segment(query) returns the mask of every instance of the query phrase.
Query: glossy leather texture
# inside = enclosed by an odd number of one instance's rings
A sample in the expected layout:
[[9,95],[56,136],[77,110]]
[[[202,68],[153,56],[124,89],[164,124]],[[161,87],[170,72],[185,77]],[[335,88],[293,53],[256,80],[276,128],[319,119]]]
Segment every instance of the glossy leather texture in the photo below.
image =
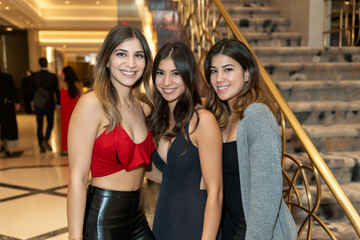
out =
[[117,239],[126,240],[155,240],[152,232],[148,224],[144,211],[140,202],[140,189],[136,191],[116,191],[99,188],[89,185],[87,195],[87,199],[84,224],[84,240],[113,240]]

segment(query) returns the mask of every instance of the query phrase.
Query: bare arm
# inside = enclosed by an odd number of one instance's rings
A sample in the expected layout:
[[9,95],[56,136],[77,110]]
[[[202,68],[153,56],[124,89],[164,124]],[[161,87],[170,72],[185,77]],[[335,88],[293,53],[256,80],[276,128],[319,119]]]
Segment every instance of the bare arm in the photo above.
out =
[[202,240],[212,240],[216,239],[220,223],[223,197],[223,187],[222,164],[222,135],[215,117],[209,112],[205,110],[200,110],[198,111],[200,119],[198,127],[194,133],[195,141],[199,150],[200,160],[203,178],[207,192],[207,199],[205,208],[203,229],[202,236]]
[[156,167],[154,163],[151,163],[150,167],[148,168],[150,169],[146,169],[145,173],[145,177],[146,177],[151,180],[155,182],[160,183],[162,182],[162,172]]
[[100,105],[94,93],[92,92],[84,95],[79,101],[74,110],[70,121],[68,135],[68,149],[70,178],[67,199],[67,211],[69,238],[77,238],[82,236],[86,199],[86,190],[89,174],[92,156],[93,145],[97,134],[100,122],[102,110]]

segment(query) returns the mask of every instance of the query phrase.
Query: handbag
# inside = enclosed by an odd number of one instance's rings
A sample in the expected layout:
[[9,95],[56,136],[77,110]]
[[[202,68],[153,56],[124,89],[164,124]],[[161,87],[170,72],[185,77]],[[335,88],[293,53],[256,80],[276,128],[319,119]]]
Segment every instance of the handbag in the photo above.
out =
[[36,78],[38,87],[34,94],[33,100],[35,107],[39,108],[40,109],[45,109],[49,107],[51,103],[51,97],[52,97],[50,92],[44,88],[40,86],[38,76],[37,74],[35,77]]

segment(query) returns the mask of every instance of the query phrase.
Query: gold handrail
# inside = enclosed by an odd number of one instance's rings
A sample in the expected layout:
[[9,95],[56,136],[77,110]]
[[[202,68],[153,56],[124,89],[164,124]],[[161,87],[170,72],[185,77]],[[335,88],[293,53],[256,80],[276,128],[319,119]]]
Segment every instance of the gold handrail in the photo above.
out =
[[[260,74],[266,85],[279,107],[281,114],[283,145],[282,164],[284,165],[285,159],[289,159],[299,167],[298,171],[294,173],[293,177],[283,171],[284,175],[289,187],[284,196],[290,209],[296,207],[307,212],[308,215],[301,226],[298,232],[298,240],[305,229],[305,225],[308,224],[307,238],[311,239],[313,224],[314,219],[320,224],[331,239],[337,239],[315,213],[319,206],[321,195],[320,174],[326,184],[338,202],[353,226],[358,235],[360,236],[360,218],[358,214],[329,169],[283,97],[268,74],[231,17],[222,4],[220,0],[181,0],[173,1],[174,7],[178,12],[180,21],[184,29],[185,34],[196,57],[198,68],[204,80],[203,63],[208,50],[215,41],[222,38],[220,27],[221,20],[225,20],[226,32],[226,37],[230,39],[231,35],[246,44],[255,57],[259,66]],[[288,122],[299,139],[307,153],[311,162],[310,166],[302,164],[291,155],[286,153],[285,124],[285,117]],[[317,195],[314,205],[307,181],[307,175],[305,170],[309,170],[313,173],[317,187]],[[305,185],[308,209],[301,201],[299,191],[295,185],[296,179],[301,175]],[[294,194],[297,199],[297,203],[292,200]]]

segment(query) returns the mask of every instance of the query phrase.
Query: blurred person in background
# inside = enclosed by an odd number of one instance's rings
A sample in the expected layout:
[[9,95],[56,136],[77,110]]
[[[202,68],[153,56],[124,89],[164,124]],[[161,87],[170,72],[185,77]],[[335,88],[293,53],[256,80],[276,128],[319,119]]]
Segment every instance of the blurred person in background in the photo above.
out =
[[68,127],[71,115],[82,92],[82,84],[77,77],[75,72],[71,66],[65,66],[62,71],[64,77],[64,81],[61,82],[60,87],[60,94],[61,114],[61,155],[67,155],[67,141]]
[[13,79],[12,75],[2,72],[0,68],[0,121],[1,143],[1,153],[7,157],[11,156],[8,146],[8,140],[18,140],[18,132],[16,116],[16,111],[20,110],[20,105],[16,93]]
[[[39,60],[39,64],[41,68],[41,71],[35,72],[32,76],[32,100],[34,104],[37,123],[37,133],[38,141],[40,149],[40,153],[45,153],[47,149],[48,151],[52,151],[52,149],[48,141],[49,141],[54,121],[54,114],[55,106],[60,109],[60,94],[58,80],[56,75],[49,72],[47,68],[48,62],[46,58],[42,57]],[[41,92],[45,92],[49,96],[42,95],[43,99],[43,103],[37,101],[37,95]],[[47,122],[47,126],[46,131],[44,136],[43,132],[43,119],[46,115]],[[54,95],[57,97],[55,101]]]
[[31,76],[32,72],[29,69],[26,71],[26,75],[23,77],[22,82],[22,90],[24,101],[25,112],[28,114],[32,114],[34,113],[31,105],[31,92],[32,80]]

